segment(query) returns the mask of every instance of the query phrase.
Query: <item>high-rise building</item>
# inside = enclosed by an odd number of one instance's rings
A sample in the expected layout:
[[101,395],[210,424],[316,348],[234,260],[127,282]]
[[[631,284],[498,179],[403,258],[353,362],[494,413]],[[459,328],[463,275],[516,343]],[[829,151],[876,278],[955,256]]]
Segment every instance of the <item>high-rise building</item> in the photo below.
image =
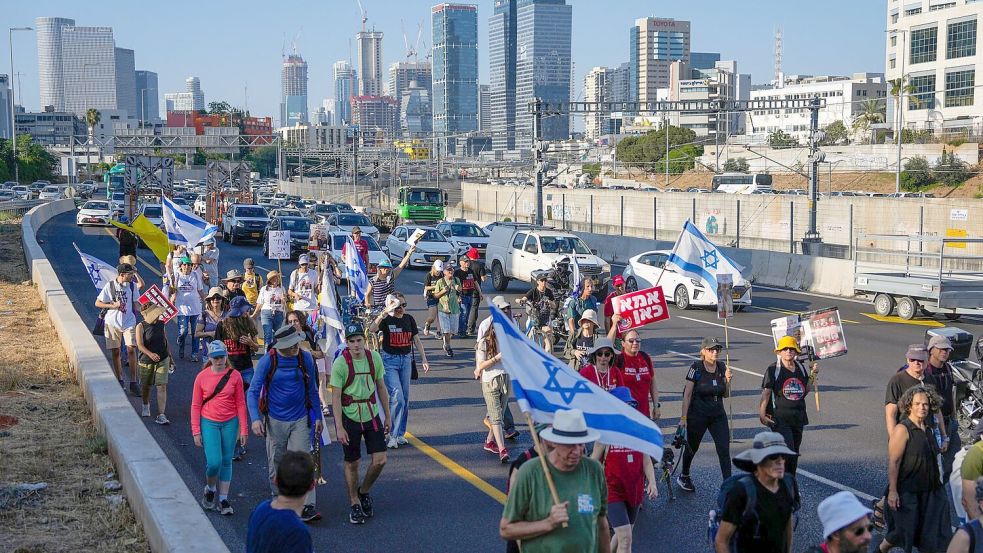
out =
[[[528,111],[528,105],[535,97],[550,102],[570,102],[572,13],[572,6],[566,4],[566,0],[521,0],[516,11],[516,53],[515,118],[516,148],[522,149],[531,148],[533,139],[533,117]],[[547,117],[542,119],[541,134],[543,140],[566,140],[570,134],[569,117]]]
[[[584,85],[584,100],[588,102],[624,102],[630,99],[630,72],[628,63],[623,63],[618,68],[595,67],[586,75]],[[611,119],[611,111],[599,111],[595,113],[587,114],[585,122],[585,134],[587,139],[595,140],[606,134],[611,134],[617,131],[616,122]]]
[[[674,101],[703,100],[745,101],[750,99],[750,75],[737,73],[737,61],[718,61],[712,69],[693,69],[687,62],[677,61],[670,65],[671,83],[669,89],[669,99]],[[725,143],[727,136],[745,134],[745,116],[744,112],[719,113],[700,113],[678,112],[670,114],[670,120],[673,125],[693,130],[697,137],[721,137],[720,143]]]
[[200,79],[194,75],[186,79],[186,88],[185,92],[191,94],[192,104],[191,110],[200,111],[206,109],[205,97],[201,87]]
[[[433,129],[438,137],[477,131],[478,127],[478,53],[477,6],[468,4],[454,4],[444,3],[432,7],[433,49]],[[447,151],[453,153],[456,148],[456,141],[446,140],[440,144]]]
[[65,104],[65,94],[62,47],[62,31],[65,27],[74,26],[76,21],[67,18],[51,17],[38,17],[35,22],[38,58],[38,64],[41,106],[53,106],[56,111],[64,110]]
[[296,51],[284,58],[281,75],[282,97],[280,118],[282,126],[292,126],[298,123],[306,124],[309,120],[308,113],[308,65]]
[[333,126],[333,114],[335,107],[335,100],[330,98],[326,98],[322,100],[322,105],[316,110],[312,116],[312,122],[315,124],[324,125]]
[[664,89],[670,87],[670,67],[673,61],[690,62],[690,22],[648,17],[638,19],[630,30],[630,59],[632,78],[636,85],[637,94],[636,99],[641,102],[653,102],[658,100],[658,89]]
[[721,60],[721,53],[699,52],[691,52],[690,57],[690,68],[694,70],[704,69],[705,70],[711,70],[715,68],[715,64]]
[[418,85],[416,81],[412,81],[403,89],[400,104],[400,131],[403,136],[414,137],[430,136],[433,129],[433,117],[430,91],[426,88]]
[[517,14],[518,0],[495,0],[493,16],[489,20],[489,62],[490,66],[489,105],[489,129],[493,134],[493,149],[498,150],[510,150],[515,148],[515,120],[516,106],[515,101]]
[[392,64],[389,69],[389,79],[386,94],[387,95],[397,99],[402,97],[402,91],[407,87],[411,81],[415,81],[418,86],[430,91],[432,90],[432,67],[430,61],[400,61]]
[[490,85],[485,84],[479,85],[478,94],[478,132],[486,132],[490,130],[490,104],[491,106]]
[[352,110],[352,123],[359,126],[362,144],[368,145],[381,144],[387,140],[396,137],[396,133],[399,110],[398,102],[393,98],[385,96],[356,96],[351,98]]
[[13,116],[10,109],[11,105],[11,89],[9,76],[5,74],[0,74],[0,139],[10,139],[12,135]]
[[358,94],[362,96],[380,96],[383,92],[383,84],[382,47],[383,33],[379,31],[363,31],[356,34],[358,57],[358,73],[359,81]]
[[178,93],[165,93],[164,97],[165,105],[165,112],[199,111],[194,109],[194,98],[192,93],[186,92],[180,92]]
[[120,48],[115,48],[115,61],[117,110],[126,111],[129,115],[139,117],[138,100],[136,93],[135,60],[134,51],[130,49]]
[[334,81],[335,107],[334,111],[336,124],[340,126],[351,122],[351,98],[357,94],[357,72],[353,69],[348,61],[341,60],[334,63]]
[[138,103],[136,115],[144,122],[155,122],[160,120],[159,106],[158,77],[156,72],[145,70],[135,70],[136,91],[135,96]]

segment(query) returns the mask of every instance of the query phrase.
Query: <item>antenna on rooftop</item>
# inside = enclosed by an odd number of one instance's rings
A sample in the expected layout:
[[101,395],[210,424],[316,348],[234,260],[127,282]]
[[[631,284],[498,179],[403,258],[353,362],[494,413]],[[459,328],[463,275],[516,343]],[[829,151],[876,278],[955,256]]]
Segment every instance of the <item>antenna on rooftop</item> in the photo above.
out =
[[782,67],[783,59],[782,28],[780,25],[776,27],[774,38],[774,83],[776,88],[783,88],[784,84],[784,76]]

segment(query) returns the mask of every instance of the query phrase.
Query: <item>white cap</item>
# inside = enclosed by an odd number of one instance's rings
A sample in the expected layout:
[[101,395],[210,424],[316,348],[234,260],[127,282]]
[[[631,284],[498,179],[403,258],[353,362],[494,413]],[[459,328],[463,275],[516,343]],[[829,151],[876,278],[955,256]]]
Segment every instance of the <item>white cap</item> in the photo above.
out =
[[439,259],[438,259],[434,261],[432,266],[434,270],[441,271],[443,271],[444,265],[443,261]]
[[298,264],[309,264],[309,258],[307,254],[301,254],[298,259]]
[[823,500],[818,507],[818,515],[823,527],[824,540],[832,534],[852,524],[866,516],[871,515],[872,511],[863,505],[852,492],[840,491]]

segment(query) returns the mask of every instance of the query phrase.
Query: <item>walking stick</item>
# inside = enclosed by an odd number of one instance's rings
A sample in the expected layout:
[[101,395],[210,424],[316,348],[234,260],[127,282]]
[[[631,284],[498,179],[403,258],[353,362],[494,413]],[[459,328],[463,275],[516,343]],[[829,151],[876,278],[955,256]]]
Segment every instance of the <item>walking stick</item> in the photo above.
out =
[[[554,504],[559,505],[560,501],[557,490],[550,471],[547,464],[546,453],[543,448],[538,434],[535,430],[534,422],[528,412],[525,412],[526,421],[531,433],[535,448],[541,463]],[[568,526],[567,522],[563,522],[562,527],[566,528]]]

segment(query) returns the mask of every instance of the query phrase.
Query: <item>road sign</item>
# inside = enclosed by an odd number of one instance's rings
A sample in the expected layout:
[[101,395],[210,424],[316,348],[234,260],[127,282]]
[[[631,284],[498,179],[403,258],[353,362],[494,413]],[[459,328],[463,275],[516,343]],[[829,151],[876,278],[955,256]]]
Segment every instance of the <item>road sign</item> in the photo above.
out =
[[177,311],[175,307],[157,286],[158,285],[154,284],[138,298],[139,303],[143,305],[149,302],[158,305],[164,309],[164,313],[160,319],[164,324],[177,315]]
[[719,273],[716,275],[717,281],[717,314],[719,319],[726,319],[732,317],[734,313],[733,296],[733,275],[729,273]]
[[622,318],[618,325],[618,329],[621,333],[653,323],[669,319],[667,304],[660,288],[655,287],[617,296],[613,301],[614,312],[619,314]]
[[285,230],[279,231],[269,231],[269,239],[268,258],[271,259],[281,260],[290,259],[290,231]]

